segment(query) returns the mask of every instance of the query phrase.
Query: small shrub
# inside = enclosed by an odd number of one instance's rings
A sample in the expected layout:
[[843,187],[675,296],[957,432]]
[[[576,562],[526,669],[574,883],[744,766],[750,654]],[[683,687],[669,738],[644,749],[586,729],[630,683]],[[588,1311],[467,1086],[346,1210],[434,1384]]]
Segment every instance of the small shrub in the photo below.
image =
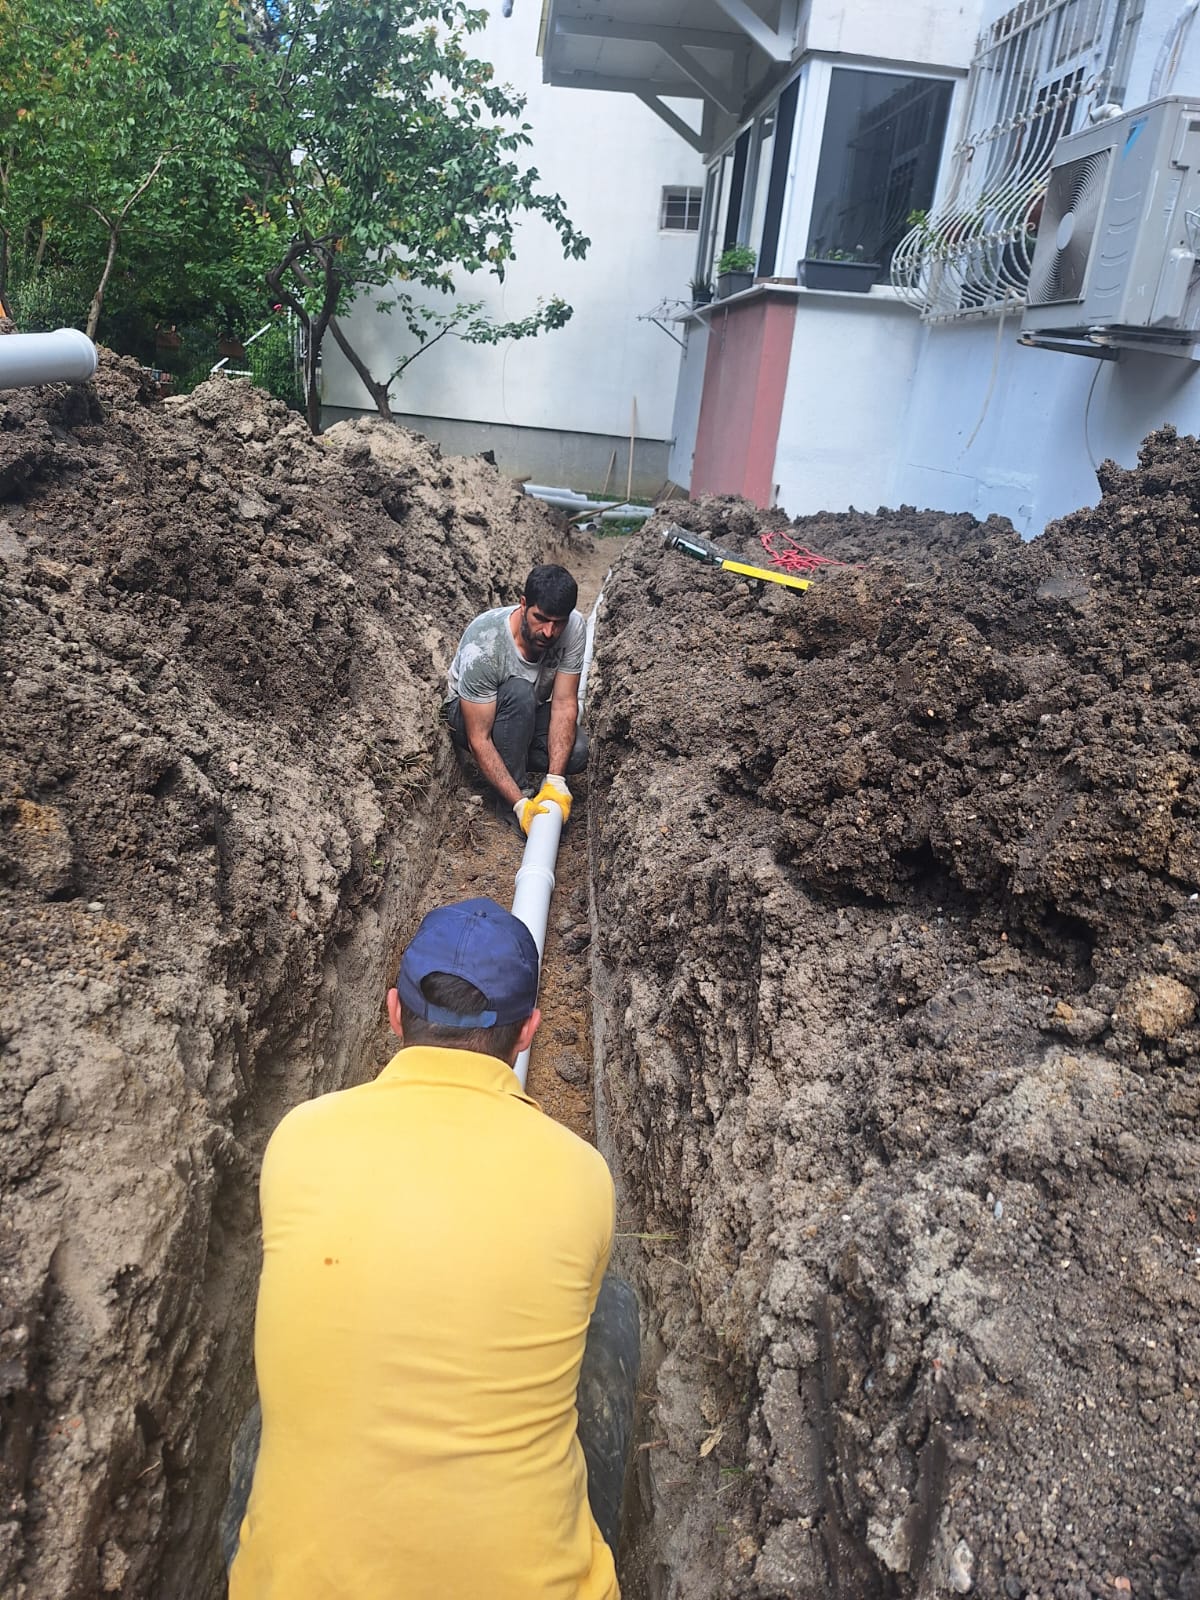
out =
[[757,257],[755,249],[743,244],[737,244],[726,249],[719,259],[717,267],[718,274],[750,271],[754,269]]

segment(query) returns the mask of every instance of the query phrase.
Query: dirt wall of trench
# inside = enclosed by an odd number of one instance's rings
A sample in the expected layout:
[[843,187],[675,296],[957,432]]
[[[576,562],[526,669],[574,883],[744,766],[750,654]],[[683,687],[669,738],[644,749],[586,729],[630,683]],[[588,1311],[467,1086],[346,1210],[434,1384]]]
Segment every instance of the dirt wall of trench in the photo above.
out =
[[249,1335],[258,1252],[255,1183],[264,1139],[291,1103],[368,1074],[390,967],[414,916],[441,828],[453,766],[437,718],[446,662],[463,624],[482,607],[514,597],[531,562],[554,555],[555,522],[483,461],[455,461],[405,432],[352,424],[315,443],[298,420],[259,392],[218,381],[180,402],[152,402],[135,367],[106,359],[94,386],[0,395],[0,1465],[0,1592],[17,1600],[76,1600],[101,1594],[195,1600],[220,1588],[215,1531],[229,1440],[250,1388]]
[[[907,512],[806,519],[793,537],[847,564],[823,570],[807,595],[751,586],[665,549],[652,522],[607,583],[593,686],[592,854],[599,1131],[620,1183],[623,1255],[650,1315],[629,1566],[653,1600],[896,1600],[961,1593],[1038,1600],[1200,1597],[1200,1272],[1197,995],[1200,990],[1200,448],[1166,431],[1147,441],[1138,471],[1103,470],[1104,500],[1024,546],[1006,524]],[[755,562],[771,518],[719,500],[673,514]]]

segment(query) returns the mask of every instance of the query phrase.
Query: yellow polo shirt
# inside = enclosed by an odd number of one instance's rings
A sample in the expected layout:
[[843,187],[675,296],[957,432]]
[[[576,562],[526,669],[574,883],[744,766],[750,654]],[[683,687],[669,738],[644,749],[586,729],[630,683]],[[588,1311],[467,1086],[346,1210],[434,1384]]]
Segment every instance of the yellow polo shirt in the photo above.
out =
[[401,1050],[373,1083],[301,1104],[284,1118],[268,1144],[261,1181],[264,1259],[257,1306],[255,1348],[264,1434],[230,1585],[231,1600],[619,1600],[612,1558],[589,1512],[584,1459],[576,1435],[576,1389],[588,1325],[612,1245],[614,1198],[609,1170],[596,1150],[541,1112],[503,1062],[471,1052],[420,1047]]

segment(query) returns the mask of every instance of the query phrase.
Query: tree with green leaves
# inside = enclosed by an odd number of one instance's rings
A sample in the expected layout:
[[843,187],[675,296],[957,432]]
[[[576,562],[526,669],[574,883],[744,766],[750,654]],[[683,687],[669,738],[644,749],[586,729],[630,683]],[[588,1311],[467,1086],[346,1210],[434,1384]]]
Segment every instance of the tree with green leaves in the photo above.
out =
[[120,259],[135,282],[131,298],[149,304],[237,302],[246,299],[257,264],[245,255],[258,233],[241,225],[242,212],[257,195],[241,155],[246,109],[237,97],[237,75],[251,57],[242,17],[222,0],[0,0],[0,286],[15,269],[27,284],[54,266],[91,282],[85,330],[95,338]]
[[[391,388],[412,358],[449,334],[477,343],[523,337],[563,325],[572,312],[557,296],[518,321],[494,322],[479,303],[456,300],[456,272],[492,271],[501,280],[515,256],[515,229],[522,216],[539,215],[553,230],[566,257],[582,257],[589,242],[572,225],[558,196],[540,191],[537,169],[521,169],[517,154],[531,143],[522,97],[494,83],[492,66],[469,55],[466,41],[486,23],[486,14],[458,0],[266,0],[250,23],[255,55],[247,71],[243,97],[252,114],[254,156],[264,180],[256,227],[274,255],[266,276],[274,297],[294,310],[305,332],[307,415],[314,432],[319,425],[317,363],[326,334],[333,337],[385,418],[389,416]],[[400,315],[416,343],[412,351],[381,379],[369,370],[340,320],[358,297],[369,293],[380,311]]]

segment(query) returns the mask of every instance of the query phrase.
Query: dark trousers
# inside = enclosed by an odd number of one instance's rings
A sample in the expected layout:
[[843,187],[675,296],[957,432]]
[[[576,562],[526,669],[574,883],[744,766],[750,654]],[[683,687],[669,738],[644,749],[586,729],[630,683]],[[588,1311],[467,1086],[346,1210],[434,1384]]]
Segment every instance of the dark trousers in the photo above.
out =
[[[535,705],[533,684],[524,678],[510,678],[501,686],[497,696],[496,713],[491,735],[493,743],[515,783],[524,790],[530,771],[545,773],[548,769],[547,743],[551,712],[550,701]],[[461,702],[457,699],[450,702],[445,713],[454,743],[461,751],[469,749]],[[577,725],[575,742],[564,775],[581,771],[586,765],[589,741],[581,725]]]
[[[587,1466],[589,1504],[599,1530],[615,1555],[619,1536],[623,1486],[632,1432],[635,1394],[640,1360],[639,1310],[635,1292],[624,1280],[609,1274],[604,1280],[589,1326],[577,1393],[578,1435]],[[219,1528],[226,1569],[230,1568],[238,1546],[239,1532],[248,1503],[261,1436],[261,1412],[257,1401],[239,1429],[231,1452],[229,1492]]]

